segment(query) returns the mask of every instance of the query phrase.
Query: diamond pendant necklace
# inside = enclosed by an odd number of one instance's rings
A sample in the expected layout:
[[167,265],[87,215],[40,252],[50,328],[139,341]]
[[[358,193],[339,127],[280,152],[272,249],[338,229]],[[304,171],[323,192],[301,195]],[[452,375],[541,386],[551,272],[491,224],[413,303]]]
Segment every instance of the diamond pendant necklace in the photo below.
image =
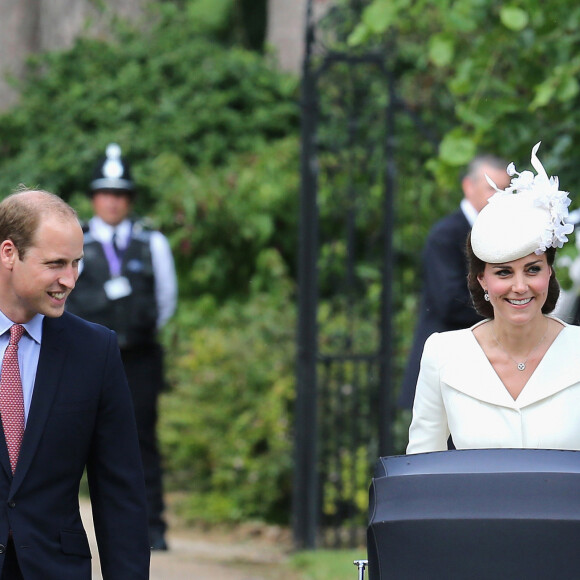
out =
[[507,350],[503,346],[500,342],[495,333],[494,324],[492,324],[492,333],[495,340],[500,349],[515,363],[519,371],[525,371],[527,362],[532,353],[538,348],[543,341],[546,336],[548,328],[548,322],[546,319],[546,329],[544,333],[538,342],[530,351],[526,357],[524,361],[519,362],[511,356]]

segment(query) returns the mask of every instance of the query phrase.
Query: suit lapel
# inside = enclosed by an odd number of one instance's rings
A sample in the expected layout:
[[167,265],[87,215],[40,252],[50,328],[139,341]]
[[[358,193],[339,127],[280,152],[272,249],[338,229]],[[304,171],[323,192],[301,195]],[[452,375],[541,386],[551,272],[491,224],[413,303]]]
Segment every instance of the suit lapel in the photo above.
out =
[[8,476],[12,477],[12,472],[9,458],[5,436],[2,423],[0,419],[0,439],[1,437],[0,446],[0,463],[2,467]]
[[[44,317],[42,339],[37,370],[28,418],[19,456],[17,467],[11,489],[11,493],[15,493],[29,468],[40,440],[58,387],[67,349],[64,343],[64,326],[62,318],[52,318]],[[3,454],[8,452],[0,450],[0,460],[4,464]]]

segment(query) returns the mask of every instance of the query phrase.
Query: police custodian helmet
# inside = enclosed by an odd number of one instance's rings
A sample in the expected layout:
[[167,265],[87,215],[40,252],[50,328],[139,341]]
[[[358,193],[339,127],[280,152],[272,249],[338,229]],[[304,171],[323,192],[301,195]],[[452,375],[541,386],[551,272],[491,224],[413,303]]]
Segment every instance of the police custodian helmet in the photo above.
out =
[[122,159],[121,154],[121,147],[115,143],[111,143],[107,146],[105,157],[101,159],[95,168],[92,180],[90,183],[90,195],[99,190],[117,191],[120,193],[128,193],[133,197],[135,193],[135,186],[132,179],[129,165],[127,161]]

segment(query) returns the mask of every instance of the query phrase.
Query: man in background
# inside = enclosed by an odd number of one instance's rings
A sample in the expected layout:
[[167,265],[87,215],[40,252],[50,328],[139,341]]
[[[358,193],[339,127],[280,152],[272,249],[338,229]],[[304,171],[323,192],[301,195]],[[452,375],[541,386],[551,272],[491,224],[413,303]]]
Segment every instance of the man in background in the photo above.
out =
[[157,333],[174,312],[177,298],[177,284],[174,262],[168,241],[160,232],[149,229],[141,220],[131,215],[136,189],[132,179],[128,162],[122,158],[120,147],[112,142],[106,149],[106,156],[98,162],[89,188],[94,214],[84,229],[84,256],[76,289],[67,306],[70,311],[87,320],[103,324],[117,333],[123,362],[133,399],[144,471],[148,502],[150,545],[153,550],[167,550],[165,535],[167,526],[163,516],[164,506],[162,482],[162,469],[157,437],[158,397],[164,386],[163,354]]
[[422,254],[422,286],[418,322],[415,329],[413,342],[404,375],[399,398],[399,406],[408,409],[412,408],[423,348],[426,339],[433,333],[470,327],[481,319],[473,307],[467,286],[467,267],[465,251],[466,240],[477,215],[495,191],[487,181],[485,175],[489,176],[500,190],[508,187],[510,179],[506,171],[508,163],[493,155],[479,155],[471,161],[461,182],[463,197],[459,208],[436,223],[429,232]]

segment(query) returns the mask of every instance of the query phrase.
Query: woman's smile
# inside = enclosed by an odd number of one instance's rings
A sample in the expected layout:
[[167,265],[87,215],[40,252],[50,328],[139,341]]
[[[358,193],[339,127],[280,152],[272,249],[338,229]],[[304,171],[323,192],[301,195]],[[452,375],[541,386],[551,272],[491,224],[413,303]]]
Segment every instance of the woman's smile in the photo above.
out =
[[506,299],[509,303],[515,306],[521,306],[526,305],[531,302],[533,298],[529,297],[530,298],[518,299]]

